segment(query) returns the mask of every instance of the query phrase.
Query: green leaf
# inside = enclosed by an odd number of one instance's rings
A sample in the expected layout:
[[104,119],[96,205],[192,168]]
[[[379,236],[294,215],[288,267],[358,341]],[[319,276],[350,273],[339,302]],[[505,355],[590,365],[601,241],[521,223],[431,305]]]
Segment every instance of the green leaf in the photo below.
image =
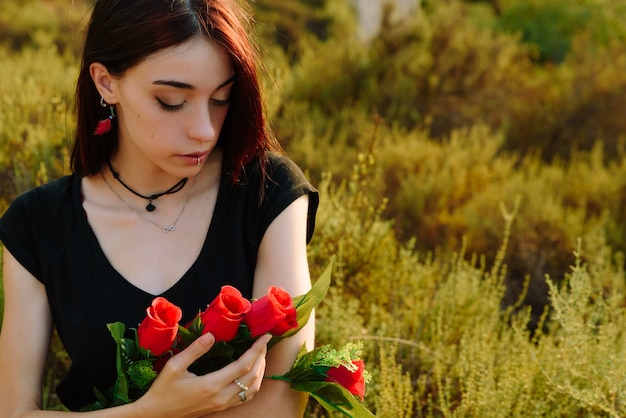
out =
[[307,392],[328,411],[341,413],[348,417],[355,418],[364,418],[375,417],[375,415],[364,406],[355,396],[342,386],[333,382],[325,382],[321,385],[322,382],[311,382],[312,384],[308,389],[304,382],[297,388],[292,386],[294,389]]
[[319,367],[313,366],[319,353],[319,349],[315,349],[311,351],[307,351],[306,343],[305,345],[304,343],[294,363],[289,371],[282,375],[271,375],[269,378],[290,382],[292,385],[299,381],[324,381],[328,367]]
[[118,343],[124,338],[125,331],[126,329],[124,324],[120,322],[114,322],[116,323],[111,323],[107,324],[107,328],[108,328],[115,342]]
[[315,282],[310,290],[305,294],[293,298],[293,302],[297,312],[297,319],[298,327],[288,331],[283,335],[273,337],[269,344],[270,347],[274,345],[283,339],[294,335],[307,324],[313,310],[325,297],[330,286],[331,274],[334,261],[334,257],[332,257],[328,265],[320,276]]
[[130,402],[129,398],[128,381],[126,374],[123,367],[122,356],[122,352],[124,341],[125,325],[120,322],[106,324],[113,338],[117,345],[116,354],[116,359],[117,379],[113,391],[113,405],[128,403]]
[[[182,348],[188,347],[190,345],[197,339],[200,334],[192,331],[193,330],[188,329],[182,325],[178,325],[178,335],[181,337],[183,346]],[[196,321],[201,321],[198,315],[192,322],[191,326],[189,327],[195,330],[196,325]]]

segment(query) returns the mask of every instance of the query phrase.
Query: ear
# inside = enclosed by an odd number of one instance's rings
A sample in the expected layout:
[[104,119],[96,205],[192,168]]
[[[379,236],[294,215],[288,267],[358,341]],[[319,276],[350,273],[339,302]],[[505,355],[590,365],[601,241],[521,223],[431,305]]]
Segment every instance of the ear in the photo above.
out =
[[103,63],[95,62],[89,66],[90,74],[96,88],[101,96],[107,103],[112,104],[118,101],[114,86],[115,84],[115,79],[109,72],[107,68]]

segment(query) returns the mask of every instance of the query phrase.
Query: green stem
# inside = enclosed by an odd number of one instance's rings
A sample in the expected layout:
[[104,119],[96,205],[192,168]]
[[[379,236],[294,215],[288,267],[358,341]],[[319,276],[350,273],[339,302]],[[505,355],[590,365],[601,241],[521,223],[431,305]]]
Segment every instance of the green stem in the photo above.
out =
[[290,383],[292,382],[292,380],[286,377],[279,375],[272,375],[270,376],[264,376],[264,378],[271,378],[269,379],[284,381]]

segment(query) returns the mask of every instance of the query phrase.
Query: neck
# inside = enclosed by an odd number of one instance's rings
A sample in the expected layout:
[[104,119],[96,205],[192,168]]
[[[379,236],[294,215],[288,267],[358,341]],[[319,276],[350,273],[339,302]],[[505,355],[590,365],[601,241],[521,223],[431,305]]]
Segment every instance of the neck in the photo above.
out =
[[123,180],[118,172],[113,167],[109,161],[108,164],[109,169],[112,175],[119,184],[129,192],[138,197],[147,201],[146,210],[150,212],[154,211],[156,208],[154,201],[163,196],[176,193],[182,190],[186,185],[188,178],[183,178],[167,189],[160,191],[151,192],[146,194],[134,188]]

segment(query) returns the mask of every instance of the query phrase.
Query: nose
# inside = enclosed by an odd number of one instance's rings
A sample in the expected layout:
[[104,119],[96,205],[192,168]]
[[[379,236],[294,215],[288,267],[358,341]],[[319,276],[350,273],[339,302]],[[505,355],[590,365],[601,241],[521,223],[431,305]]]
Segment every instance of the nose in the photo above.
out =
[[212,141],[216,139],[218,132],[218,127],[215,118],[207,107],[204,107],[196,112],[191,113],[188,123],[188,136],[193,139],[205,142]]

